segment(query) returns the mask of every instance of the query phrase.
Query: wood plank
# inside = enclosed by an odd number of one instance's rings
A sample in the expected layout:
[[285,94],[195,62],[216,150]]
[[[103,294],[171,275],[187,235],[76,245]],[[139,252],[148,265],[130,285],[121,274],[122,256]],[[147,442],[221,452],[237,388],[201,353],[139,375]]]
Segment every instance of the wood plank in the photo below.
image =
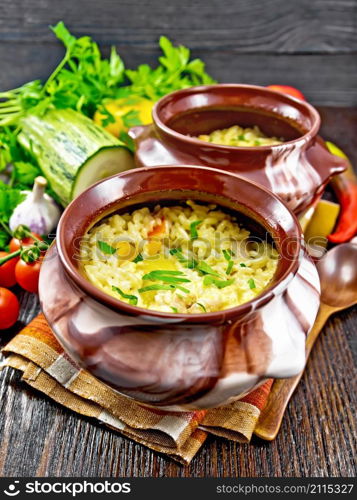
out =
[[[357,106],[357,74],[354,56],[349,54],[331,55],[272,55],[258,54],[252,55],[236,53],[236,51],[211,48],[193,51],[193,56],[202,58],[207,64],[207,69],[212,76],[221,82],[229,82],[265,85],[276,83],[291,85],[301,89],[308,99],[315,105],[336,106]],[[63,56],[63,49],[56,44],[43,45],[15,43],[9,45],[0,43],[0,56],[2,67],[0,75],[0,89],[5,90],[12,88],[34,79],[46,79]],[[134,67],[144,62],[155,66],[159,55],[158,49],[143,51],[139,46],[118,46],[119,52],[123,57],[127,67]],[[103,51],[107,54],[109,50],[109,46],[103,46]]]
[[245,0],[195,0],[176,0],[169,2],[158,0],[141,0],[139,4],[128,0],[84,0],[55,2],[32,0],[2,0],[0,7],[0,42],[20,42],[34,44],[51,42],[53,38],[47,27],[62,18],[77,35],[91,34],[98,42],[119,45],[134,45],[140,50],[154,50],[158,37],[165,33],[176,41],[198,50],[215,48],[243,53],[332,53],[351,52],[357,49],[355,0],[300,0],[293,2],[282,0],[257,0],[253,2]]

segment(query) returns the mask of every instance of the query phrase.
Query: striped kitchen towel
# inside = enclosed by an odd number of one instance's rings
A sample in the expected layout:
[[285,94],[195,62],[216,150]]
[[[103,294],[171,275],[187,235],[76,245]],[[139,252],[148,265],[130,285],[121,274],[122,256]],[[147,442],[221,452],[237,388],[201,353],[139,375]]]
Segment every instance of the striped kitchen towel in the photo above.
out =
[[167,412],[162,410],[149,408],[119,394],[76,365],[57,341],[43,315],[40,314],[5,346],[3,351],[7,356],[2,366],[9,366],[22,372],[22,379],[29,385],[45,394],[60,404],[82,415],[95,418],[107,426],[152,449],[166,454],[184,464],[188,464],[202,445],[209,433],[240,442],[246,443],[250,441],[261,411],[266,403],[272,383],[271,379],[244,398],[229,405],[215,409],[186,412]]

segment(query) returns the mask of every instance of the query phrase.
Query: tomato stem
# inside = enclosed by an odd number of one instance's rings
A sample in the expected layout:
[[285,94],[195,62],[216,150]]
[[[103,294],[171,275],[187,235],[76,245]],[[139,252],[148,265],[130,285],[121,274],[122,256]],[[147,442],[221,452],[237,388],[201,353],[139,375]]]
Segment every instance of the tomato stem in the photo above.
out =
[[16,251],[11,253],[4,257],[0,259],[0,266],[2,265],[13,258],[19,256],[21,252],[20,248],[19,250]]

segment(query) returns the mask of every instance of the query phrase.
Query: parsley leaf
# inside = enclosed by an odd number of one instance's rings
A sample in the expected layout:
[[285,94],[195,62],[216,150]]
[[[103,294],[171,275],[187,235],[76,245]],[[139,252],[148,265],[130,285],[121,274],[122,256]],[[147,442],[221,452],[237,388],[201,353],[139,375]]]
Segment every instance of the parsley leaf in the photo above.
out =
[[231,259],[228,263],[227,270],[226,268],[226,273],[227,275],[231,274],[234,263],[233,259],[232,261]]
[[174,290],[176,287],[174,285],[156,284],[152,284],[154,285],[149,285],[141,288],[138,290],[140,294],[148,291],[163,290]]
[[234,279],[226,280],[225,281],[216,279],[212,276],[210,275],[206,275],[203,281],[204,285],[209,285],[214,284],[217,288],[221,289],[226,287],[234,283]]
[[133,140],[129,135],[128,133],[122,130],[119,135],[119,139],[127,146],[129,150],[133,153],[135,152],[135,144]]
[[256,285],[254,279],[250,278],[248,281],[249,287],[251,289],[255,289],[256,287]]
[[228,261],[229,261],[233,258],[232,257],[234,254],[230,249],[226,250],[227,249],[223,249],[222,252],[224,256],[224,258]]
[[195,221],[190,224],[190,234],[191,240],[197,239],[198,237],[197,226],[201,224],[203,222],[200,220],[196,221]]
[[25,187],[29,186],[33,186],[35,178],[41,174],[41,170],[37,166],[32,164],[28,162],[15,162],[14,165],[14,175],[18,185]]
[[219,277],[219,274],[210,266],[203,261],[201,261],[197,266],[197,270],[198,270],[205,274],[208,274]]
[[143,275],[142,279],[145,280],[158,280],[173,284],[180,283],[186,283],[190,282],[190,280],[186,278],[182,277],[177,277],[183,275],[183,273],[179,271],[154,270],[144,275]]
[[97,244],[98,248],[105,254],[112,255],[116,252],[116,248],[115,248],[103,241],[98,241]]
[[170,250],[170,254],[176,257],[178,261],[185,265],[185,267],[192,269],[196,268],[198,264],[198,262],[193,258],[188,259],[183,255],[181,250],[176,248],[174,248]]
[[185,293],[189,293],[191,292],[187,289],[179,285],[169,284],[168,285],[162,284],[153,284],[145,287],[140,288],[138,291],[141,293],[149,291],[158,290],[175,290],[177,289],[182,291]]
[[112,286],[112,290],[116,292],[123,298],[128,299],[130,304],[133,305],[137,305],[138,299],[135,295],[132,295],[124,293],[121,289],[115,286]]
[[5,249],[8,244],[10,239],[10,235],[5,231],[2,229],[0,229],[0,247],[1,249]]
[[4,223],[8,222],[11,215],[16,206],[24,200],[25,196],[19,189],[12,188],[8,185],[0,181],[0,218]]
[[139,253],[133,260],[132,262],[137,263],[144,260],[141,253]]
[[133,109],[121,116],[124,126],[128,129],[135,126],[141,125],[142,123],[141,119],[140,119],[138,110]]

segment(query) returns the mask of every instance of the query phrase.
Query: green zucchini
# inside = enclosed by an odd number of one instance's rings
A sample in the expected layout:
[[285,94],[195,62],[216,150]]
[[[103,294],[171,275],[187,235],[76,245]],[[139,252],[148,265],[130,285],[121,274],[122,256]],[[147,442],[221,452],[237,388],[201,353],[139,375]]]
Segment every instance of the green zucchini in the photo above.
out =
[[47,112],[42,116],[28,115],[21,119],[21,131],[18,136],[19,143],[34,155],[43,173],[48,180],[51,187],[61,201],[64,206],[88,187],[101,179],[133,167],[134,161],[131,153],[124,144],[84,115],[71,109],[55,109]]

